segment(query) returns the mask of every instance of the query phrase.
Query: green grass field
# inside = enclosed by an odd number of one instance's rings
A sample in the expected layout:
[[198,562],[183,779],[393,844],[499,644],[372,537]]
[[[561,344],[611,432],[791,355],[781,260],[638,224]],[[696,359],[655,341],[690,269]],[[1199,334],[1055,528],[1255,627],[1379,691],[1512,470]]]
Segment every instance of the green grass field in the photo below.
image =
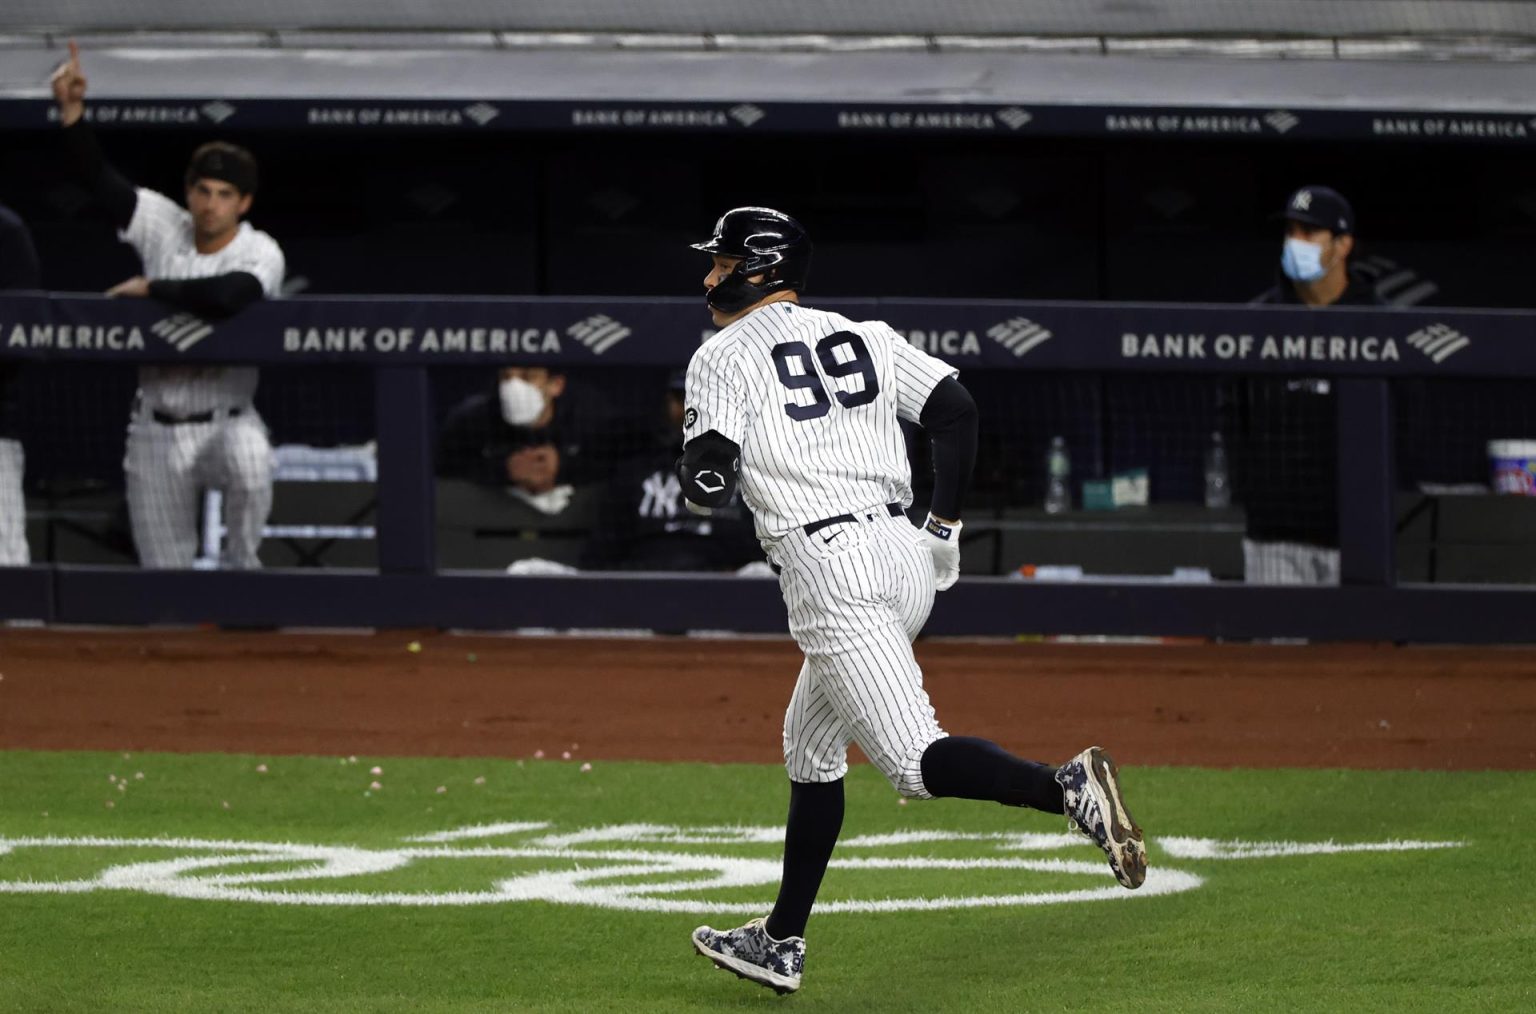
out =
[[[1063,821],[988,804],[944,801],[904,805],[869,767],[853,771],[844,837],[821,899],[835,909],[812,917],[804,987],[786,999],[714,969],[688,946],[693,925],[736,925],[772,901],[786,788],[777,767],[551,761],[450,760],[0,752],[0,1011],[679,1011],[789,1007],[800,1010],[1424,1011],[1536,1009],[1536,774],[1124,769],[1128,799],[1150,838],[1154,878],[1135,895],[1116,887],[1092,846],[1062,841]],[[1448,848],[1335,852],[1316,847],[1408,841],[1456,844]],[[1291,849],[1230,843],[1296,843]]]

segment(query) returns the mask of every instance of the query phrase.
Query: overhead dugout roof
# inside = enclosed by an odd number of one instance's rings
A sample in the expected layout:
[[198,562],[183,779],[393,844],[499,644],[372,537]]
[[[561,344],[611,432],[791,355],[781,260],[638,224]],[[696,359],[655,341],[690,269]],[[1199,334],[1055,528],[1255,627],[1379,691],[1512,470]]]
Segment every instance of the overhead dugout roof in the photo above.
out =
[[[51,108],[46,81],[68,33],[82,37],[94,109],[106,125],[510,130],[908,131],[1045,135],[1247,136],[1274,140],[1392,138],[1530,143],[1536,139],[1536,45],[1511,36],[1526,30],[1536,39],[1536,3],[1439,0],[1435,2],[1166,0],[1124,6],[1140,13],[1082,12],[1087,3],[957,0],[938,26],[929,5],[900,0],[879,5],[757,3],[744,10],[707,0],[660,5],[639,0],[584,0],[558,5],[471,0],[430,14],[445,31],[410,31],[425,17],[413,3],[369,3],[366,32],[341,30],[360,22],[357,5],[333,0],[199,3],[196,32],[185,31],[186,5],[163,1],[12,0],[1,8],[0,127],[44,126]],[[784,33],[813,25],[820,30],[1095,30],[1124,22],[1127,31],[1210,29],[1291,31],[1288,37],[1215,38]],[[1374,25],[1448,32],[1478,28],[1498,38],[1366,37]],[[741,34],[772,23],[778,35],[701,34],[680,29],[701,24],[728,25]],[[171,30],[125,34],[109,30],[125,24],[165,26]],[[622,30],[643,11],[652,31],[634,36]],[[517,26],[518,32],[471,29],[489,23]],[[614,24],[613,32],[556,30]]]
[[8,0],[0,9],[0,31],[174,29],[178,30],[299,29],[582,32],[603,31],[698,33],[702,32],[879,34],[1212,35],[1340,37],[1406,34],[1536,36],[1536,8],[1527,0],[1139,0],[1133,3],[1072,0],[844,0],[620,0],[458,0],[429,4],[408,0],[202,0],[192,5],[183,0]]

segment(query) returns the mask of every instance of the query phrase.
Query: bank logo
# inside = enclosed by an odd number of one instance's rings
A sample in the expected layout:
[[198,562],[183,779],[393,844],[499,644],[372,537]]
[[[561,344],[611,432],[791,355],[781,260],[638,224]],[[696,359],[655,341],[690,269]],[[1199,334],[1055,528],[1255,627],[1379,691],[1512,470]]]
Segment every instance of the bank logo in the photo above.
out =
[[1265,123],[1280,134],[1284,135],[1300,123],[1300,118],[1285,110],[1275,110],[1261,117]]
[[[191,900],[315,907],[449,907],[532,902],[661,914],[762,913],[782,875],[781,861],[764,847],[783,843],[782,826],[683,826],[637,823],[558,829],[548,821],[529,820],[461,827],[379,847],[238,840],[81,836],[0,837],[0,895],[129,892]],[[850,896],[817,902],[817,915],[1133,901],[1198,890],[1226,863],[1452,849],[1458,841],[1261,842],[1163,836],[1152,841],[1161,850],[1139,891],[1119,888],[1097,847],[1080,835],[1027,832],[984,833],[937,829],[862,835],[841,840],[830,868],[861,871],[911,871],[913,892],[889,897],[876,883]],[[762,893],[762,897],[724,902],[718,892],[724,891]],[[54,874],[61,854],[71,855],[65,880]],[[1001,876],[1008,877],[1006,893],[985,893]],[[418,874],[425,866],[441,873],[431,882]]]
[[182,313],[161,319],[151,326],[151,332],[163,339],[179,352],[186,352],[196,344],[211,335],[214,329],[206,320],[189,313]]
[[216,100],[207,103],[200,107],[203,115],[215,124],[221,124],[237,111],[235,107],[221,100]]
[[1016,131],[1025,126],[1032,121],[1033,116],[1027,111],[1015,106],[1002,108],[996,113],[997,119],[1004,123],[1010,130]]
[[464,114],[478,126],[484,126],[499,116],[499,108],[484,102],[478,102],[464,108]]
[[732,107],[728,111],[728,115],[744,127],[750,127],[761,120],[767,115],[760,107],[747,103],[743,103]]
[[587,347],[596,355],[601,355],[632,334],[632,330],[620,322],[606,315],[596,314],[566,328],[566,334]]
[[1437,363],[1442,363],[1453,355],[1471,344],[1471,339],[1447,325],[1436,323],[1427,326],[1407,336],[1405,341]]
[[1021,357],[1051,338],[1054,333],[1024,317],[1014,317],[995,325],[987,330],[987,335],[1012,352],[1014,356]]

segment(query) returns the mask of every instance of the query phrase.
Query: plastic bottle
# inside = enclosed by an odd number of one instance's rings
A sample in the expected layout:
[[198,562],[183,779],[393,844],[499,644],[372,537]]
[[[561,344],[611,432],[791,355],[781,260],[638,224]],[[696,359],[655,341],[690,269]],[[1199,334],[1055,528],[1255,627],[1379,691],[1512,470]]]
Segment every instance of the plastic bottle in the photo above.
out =
[[1047,488],[1043,507],[1047,513],[1055,514],[1070,510],[1072,505],[1070,490],[1070,459],[1064,438],[1056,435],[1052,440],[1047,456],[1046,464],[1047,476]]
[[1231,506],[1230,476],[1226,450],[1221,432],[1212,432],[1210,444],[1206,452],[1204,466],[1204,500],[1206,508],[1217,509],[1224,509]]

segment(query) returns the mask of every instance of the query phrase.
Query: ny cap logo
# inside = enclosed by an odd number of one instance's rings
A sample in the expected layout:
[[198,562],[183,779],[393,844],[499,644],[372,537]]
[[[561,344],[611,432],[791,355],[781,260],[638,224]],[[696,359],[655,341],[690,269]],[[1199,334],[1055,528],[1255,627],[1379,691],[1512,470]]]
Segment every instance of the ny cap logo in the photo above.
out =
[[1306,211],[1310,209],[1310,205],[1312,200],[1312,193],[1308,190],[1301,190],[1295,196],[1292,203],[1292,208],[1296,210]]

